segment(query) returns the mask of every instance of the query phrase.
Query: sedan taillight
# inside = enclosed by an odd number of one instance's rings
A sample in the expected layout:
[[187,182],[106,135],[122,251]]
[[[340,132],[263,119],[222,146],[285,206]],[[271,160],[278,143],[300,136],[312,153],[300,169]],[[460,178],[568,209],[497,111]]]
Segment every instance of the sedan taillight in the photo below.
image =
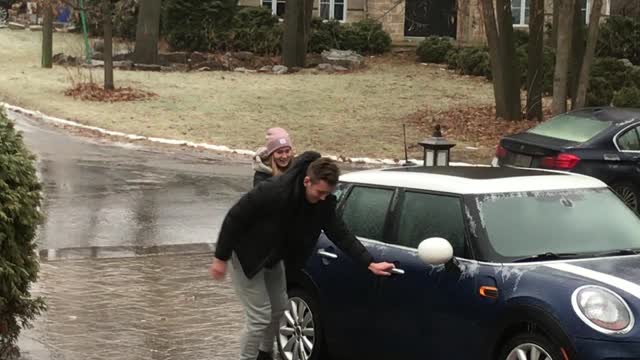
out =
[[542,158],[542,167],[550,169],[565,170],[570,170],[576,167],[581,160],[578,156],[571,154],[562,153],[555,156]]
[[503,147],[501,145],[497,145],[499,146],[496,149],[496,157],[499,158],[503,158],[507,156],[507,150]]

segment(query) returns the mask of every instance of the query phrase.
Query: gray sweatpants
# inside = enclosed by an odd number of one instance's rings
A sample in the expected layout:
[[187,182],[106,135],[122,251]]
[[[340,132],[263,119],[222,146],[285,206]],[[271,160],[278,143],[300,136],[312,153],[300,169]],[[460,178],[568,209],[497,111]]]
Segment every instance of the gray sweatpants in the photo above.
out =
[[278,333],[281,318],[286,308],[288,299],[286,288],[285,270],[283,262],[278,263],[271,269],[265,268],[249,280],[245,275],[234,252],[232,259],[232,265],[231,276],[234,289],[244,308],[246,316],[244,332],[241,341],[240,360],[256,360],[259,350],[272,353],[275,338]]

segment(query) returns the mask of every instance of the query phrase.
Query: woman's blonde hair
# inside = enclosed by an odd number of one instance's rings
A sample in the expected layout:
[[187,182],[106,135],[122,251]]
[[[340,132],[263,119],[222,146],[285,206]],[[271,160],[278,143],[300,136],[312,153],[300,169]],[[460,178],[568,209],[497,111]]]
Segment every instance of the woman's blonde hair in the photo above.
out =
[[293,161],[293,152],[287,166],[283,168],[278,165],[273,154],[269,156],[268,157],[265,162],[272,170],[272,176],[278,176],[283,174],[291,165]]

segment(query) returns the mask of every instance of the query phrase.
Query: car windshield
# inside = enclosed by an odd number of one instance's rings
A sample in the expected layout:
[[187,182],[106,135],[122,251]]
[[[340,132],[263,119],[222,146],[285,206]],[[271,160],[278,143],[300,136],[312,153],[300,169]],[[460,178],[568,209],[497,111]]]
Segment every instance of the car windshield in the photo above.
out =
[[547,253],[591,256],[595,254],[626,249],[640,249],[640,218],[631,210],[608,188],[555,191],[543,191],[480,195],[475,196],[472,205],[485,232],[490,246],[490,252],[501,261],[509,261]]
[[612,122],[598,120],[594,118],[564,114],[555,117],[527,131],[527,132],[544,136],[580,143],[586,142],[602,131],[610,126]]

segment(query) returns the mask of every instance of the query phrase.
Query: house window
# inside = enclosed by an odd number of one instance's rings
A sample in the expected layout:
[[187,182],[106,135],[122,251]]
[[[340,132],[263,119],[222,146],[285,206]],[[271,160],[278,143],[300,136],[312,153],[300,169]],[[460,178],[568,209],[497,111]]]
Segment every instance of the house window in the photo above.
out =
[[[584,25],[589,24],[589,20],[592,9],[592,0],[578,0],[581,6],[581,16],[582,24]],[[602,14],[605,14],[605,11],[603,11]],[[606,0],[604,3],[607,4]]]
[[285,4],[286,0],[262,0],[262,6],[266,8],[271,10],[273,14],[279,17],[283,17],[285,10]]
[[517,26],[524,26],[528,25],[529,21],[530,5],[530,0],[512,0],[511,4],[512,16],[513,24]]
[[[577,0],[580,7],[580,19],[583,25],[589,24],[589,19],[591,15],[593,0]],[[601,15],[609,15],[609,10],[610,2],[606,0],[602,3],[605,7],[602,10]]]
[[327,20],[330,19],[334,19],[340,21],[344,21],[346,17],[346,0],[320,0],[320,17]]
[[[517,26],[527,26],[529,22],[530,6],[530,0],[512,0],[512,14],[513,24]],[[581,12],[581,16],[582,24],[588,24],[591,11],[592,0],[578,0],[578,4],[580,5]]]

